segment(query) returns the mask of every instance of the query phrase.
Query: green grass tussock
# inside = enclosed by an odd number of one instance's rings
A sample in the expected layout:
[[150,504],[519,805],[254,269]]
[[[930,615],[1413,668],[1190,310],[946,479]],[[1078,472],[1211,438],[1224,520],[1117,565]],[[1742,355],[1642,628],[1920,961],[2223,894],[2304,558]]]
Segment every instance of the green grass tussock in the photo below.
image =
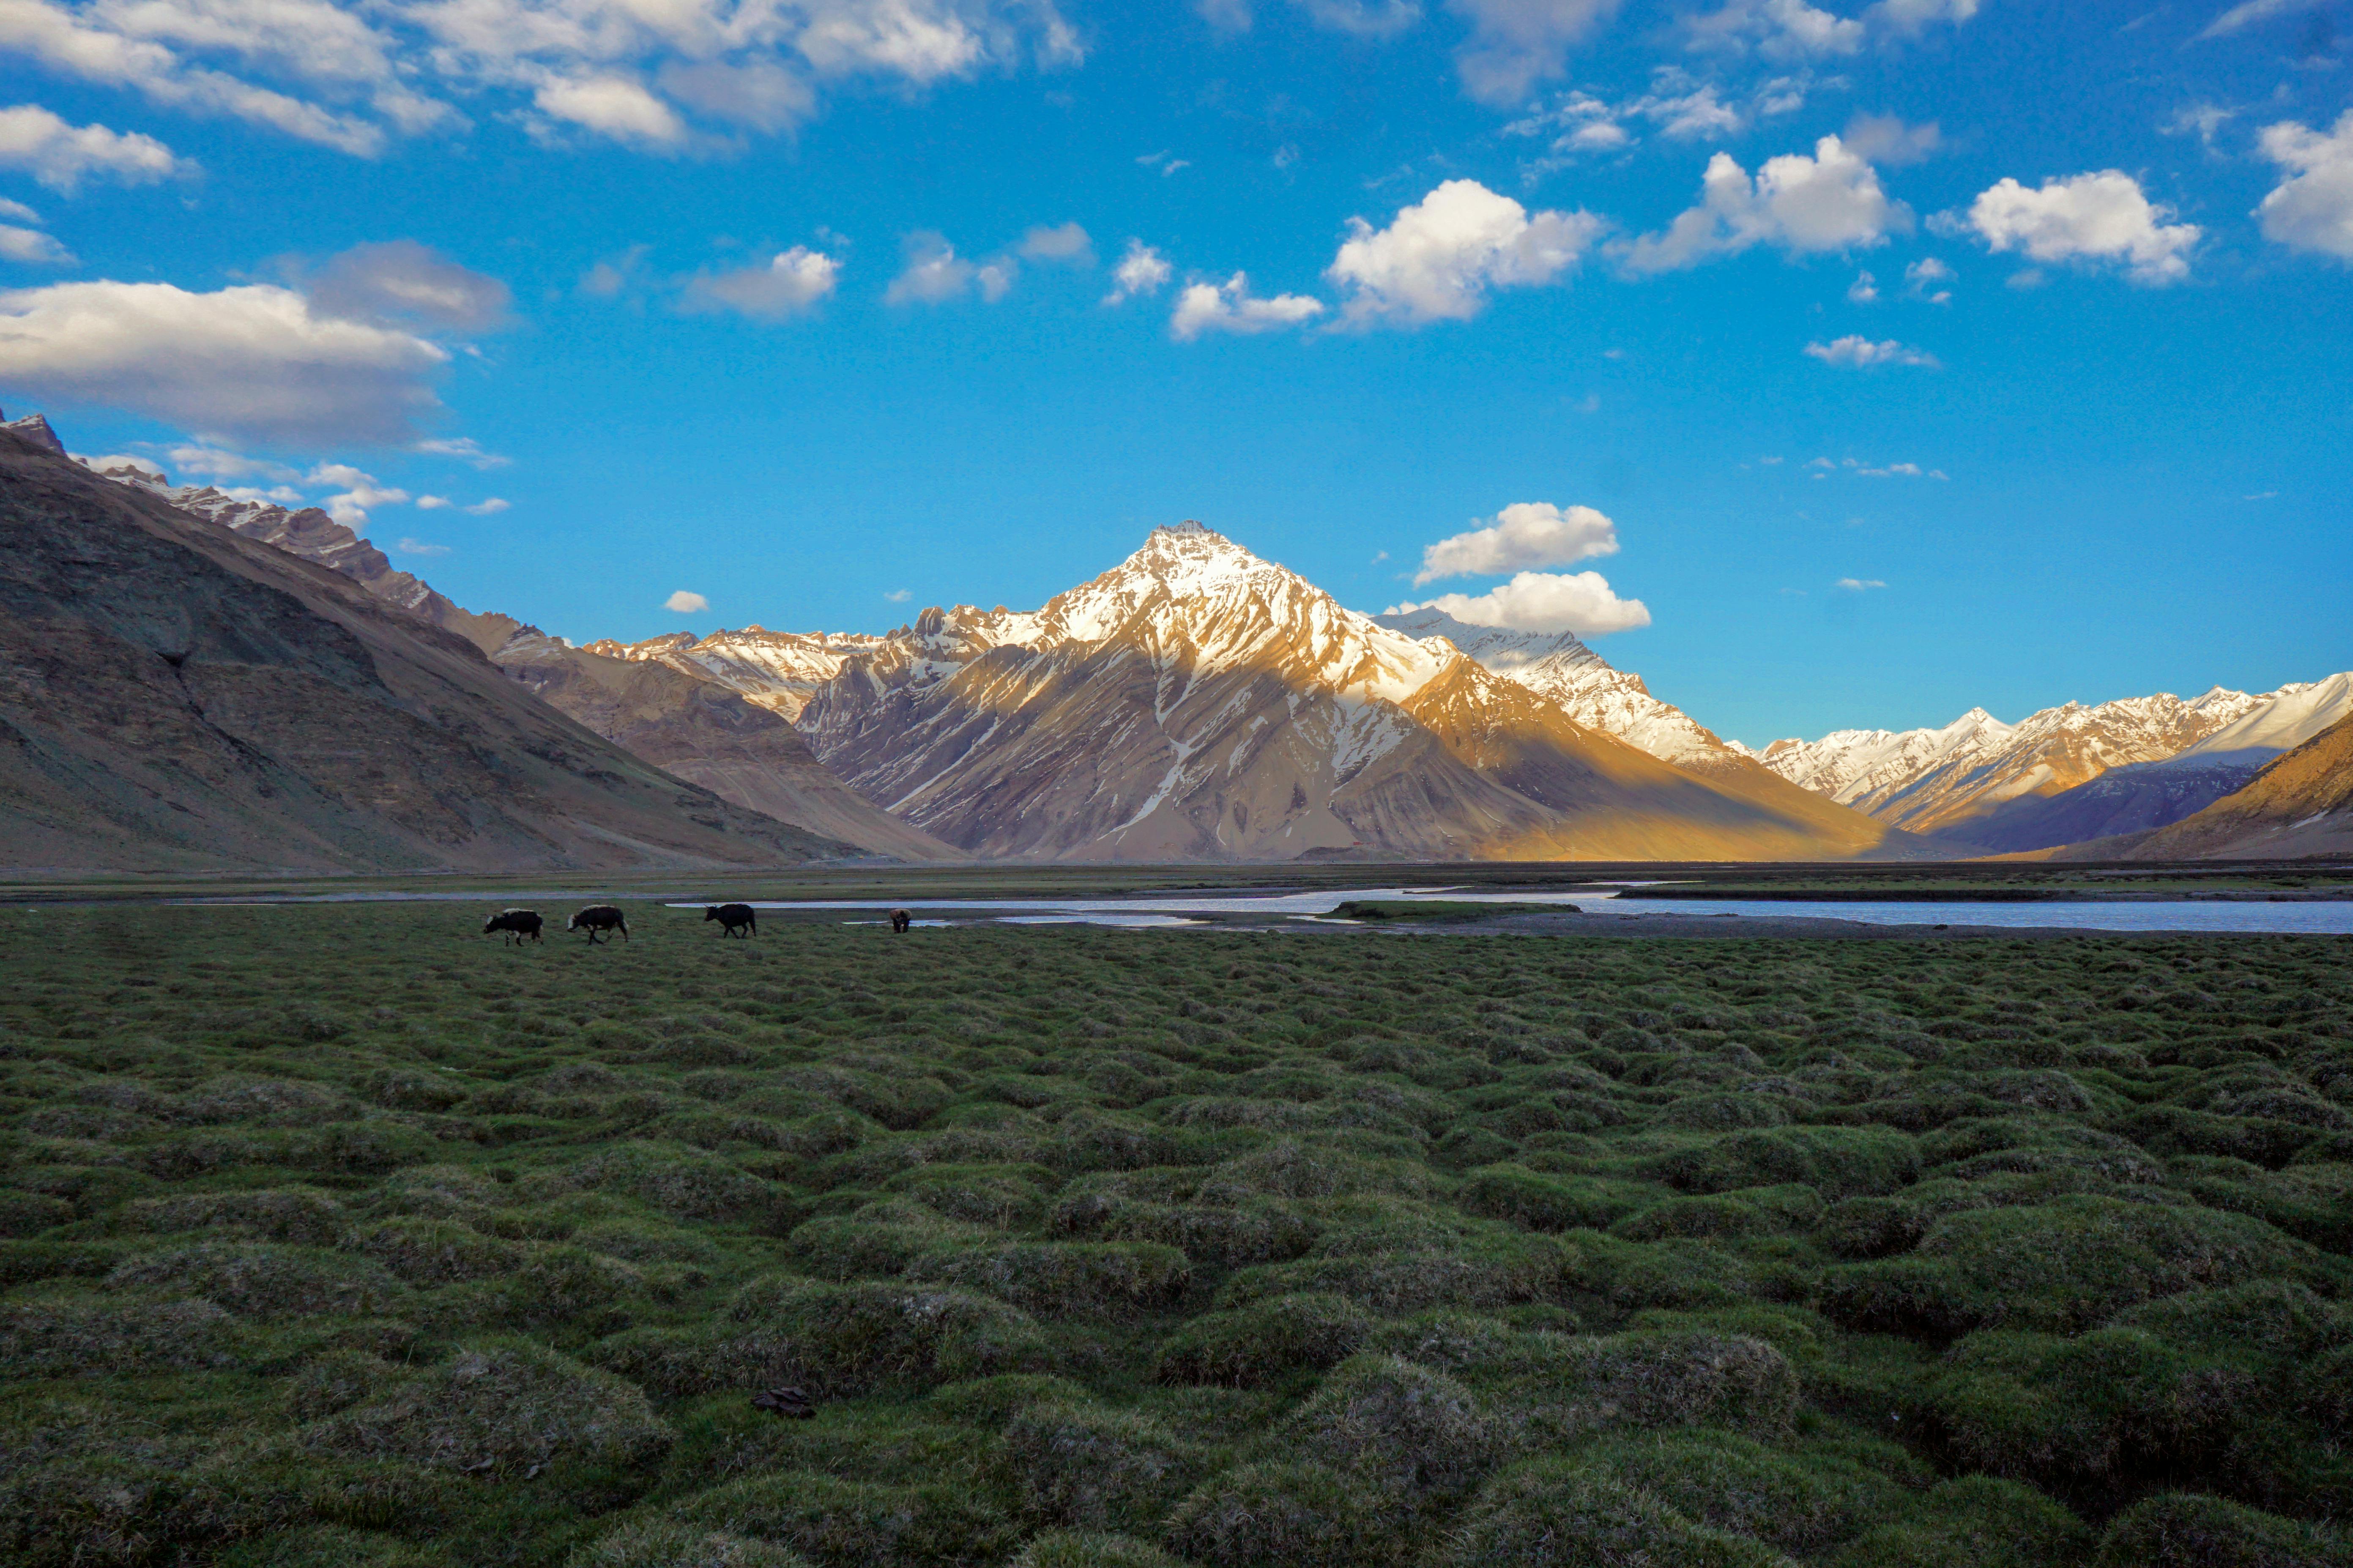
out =
[[[0,916],[0,1563],[50,1568],[1463,1568],[1571,1563],[1629,1568],[2353,1568],[2353,942],[2332,938],[1657,942],[1431,930],[1391,937],[967,928],[893,936],[816,918],[772,921],[757,943],[704,942],[698,911],[633,905],[631,944],[487,945],[444,903],[308,905],[301,968],[288,969],[285,910],[130,905]],[[787,1385],[814,1402],[803,1419],[751,1402]]]

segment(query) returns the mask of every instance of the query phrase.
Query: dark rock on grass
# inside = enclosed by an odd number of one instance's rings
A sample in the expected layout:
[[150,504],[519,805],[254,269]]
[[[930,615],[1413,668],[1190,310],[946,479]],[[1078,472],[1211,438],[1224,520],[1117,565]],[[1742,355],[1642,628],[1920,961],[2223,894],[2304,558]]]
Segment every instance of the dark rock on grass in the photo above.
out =
[[323,1456],[393,1459],[468,1475],[522,1476],[564,1458],[627,1467],[659,1458],[674,1439],[636,1385],[519,1339],[459,1350],[445,1362],[402,1383],[384,1399],[341,1412],[303,1427],[298,1436],[304,1448]]
[[1443,1563],[1450,1568],[1646,1568],[1672,1563],[1678,1568],[1795,1568],[1790,1560],[1759,1542],[1698,1523],[1654,1494],[1565,1459],[1536,1460],[1496,1478],[1474,1499]]
[[1397,1531],[1391,1502],[1363,1483],[1317,1463],[1246,1465],[1225,1471],[1200,1485],[1173,1510],[1166,1529],[1166,1542],[1178,1555],[1213,1568],[1260,1568],[1278,1563],[1287,1568],[1383,1568],[1404,1562],[1411,1543]]
[[1206,1313],[1182,1323],[1162,1343],[1152,1374],[1162,1383],[1215,1384],[1258,1389],[1281,1384],[1305,1371],[1319,1371],[1337,1364],[1356,1352],[1374,1331],[1375,1318],[1345,1296],[1299,1292],[1273,1297],[1238,1310]]
[[2353,1540],[2328,1527],[2286,1519],[2210,1496],[2173,1492],[2144,1501],[2116,1518],[2103,1537],[2094,1561],[2098,1568],[2344,1568],[2353,1562]]

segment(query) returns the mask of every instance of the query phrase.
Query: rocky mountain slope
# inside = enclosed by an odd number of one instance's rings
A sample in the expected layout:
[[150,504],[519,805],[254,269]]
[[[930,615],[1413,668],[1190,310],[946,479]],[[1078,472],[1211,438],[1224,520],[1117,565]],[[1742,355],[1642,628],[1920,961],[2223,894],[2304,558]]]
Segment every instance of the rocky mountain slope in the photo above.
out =
[[636,756],[740,806],[866,851],[911,859],[958,858],[958,852],[869,805],[819,763],[785,715],[754,704],[690,663],[662,659],[639,666],[579,650],[510,616],[468,611],[410,574],[399,571],[367,540],[316,508],[296,510],[200,486],[174,487],[161,472],[120,466],[99,471],[108,478],[348,577],[382,601],[471,641],[497,666],[561,711]]
[[2125,850],[2125,858],[2142,860],[2284,858],[2353,854],[2353,716],[2348,716],[2269,763],[2242,789],[2190,816],[2148,835]]
[[1677,767],[1573,718],[1534,689],[1500,678],[1446,641],[1382,626],[1218,534],[1190,525],[1159,530],[1123,564],[1028,613],[968,606],[926,610],[914,624],[879,639],[799,637],[754,630],[692,641],[667,638],[611,650],[638,661],[689,662],[780,711],[794,710],[818,756],[870,801],[978,856],[1108,860],[1277,859],[1318,853],[1427,858],[1808,858],[1882,852],[1902,837],[1763,773],[1728,781]]
[[2263,706],[2274,693],[2258,697],[2218,688],[2190,701],[2165,693],[2087,706],[2073,702],[2036,712],[2013,726],[1975,708],[1941,730],[1842,731],[1813,742],[1778,741],[1757,754],[1765,766],[1788,779],[1896,826],[1968,843],[1985,844],[2001,832],[2002,812],[2013,803],[2059,795],[2122,765],[2166,759]]
[[643,763],[530,696],[465,640],[377,598],[352,579],[188,513],[142,489],[101,479],[20,427],[0,436],[0,859],[16,868],[376,870],[411,868],[533,868],[780,864],[845,853],[844,845],[742,808]]

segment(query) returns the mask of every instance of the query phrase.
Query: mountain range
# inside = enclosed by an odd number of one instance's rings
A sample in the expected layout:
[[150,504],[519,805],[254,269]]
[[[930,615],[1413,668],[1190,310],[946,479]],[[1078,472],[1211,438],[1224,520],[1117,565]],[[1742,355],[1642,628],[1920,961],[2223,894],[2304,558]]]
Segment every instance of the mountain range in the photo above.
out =
[[[1302,577],[1195,523],[1158,529],[1126,561],[1031,610],[935,607],[881,636],[741,629],[575,646],[509,615],[461,608],[325,512],[195,485],[132,464],[98,476],[179,518],[325,570],[384,609],[471,649],[516,700],[757,819],[802,833],[796,853],[1078,860],[1831,858],[2041,851],[2095,839],[2126,854],[2148,833],[2193,817],[2353,710],[2353,675],[2255,695],[2217,689],[2189,701],[2167,695],[2054,708],[2007,725],[1978,709],[1938,731],[1852,731],[1754,750],[1719,736],[1568,635],[1467,626],[1431,609],[1377,617],[1348,610]],[[36,460],[62,462],[64,451],[38,416],[5,426]]]
[[256,868],[301,871],[774,865],[842,855],[849,847],[738,805],[637,758],[544,704],[491,664],[473,643],[373,594],[354,580],[71,462],[44,422],[0,429],[0,861],[14,868],[198,871]]

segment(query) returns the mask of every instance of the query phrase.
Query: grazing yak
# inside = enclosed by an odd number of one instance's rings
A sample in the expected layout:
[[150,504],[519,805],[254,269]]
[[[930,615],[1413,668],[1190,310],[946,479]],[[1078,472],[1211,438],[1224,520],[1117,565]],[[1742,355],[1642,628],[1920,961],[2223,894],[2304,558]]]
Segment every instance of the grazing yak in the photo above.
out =
[[584,931],[592,945],[600,941],[599,933],[617,931],[625,941],[628,935],[625,915],[618,907],[608,905],[593,905],[583,908],[573,915],[567,924],[566,931]]
[[526,938],[534,942],[540,942],[543,924],[543,917],[535,910],[521,909],[507,909],[488,917],[482,926],[483,934],[504,933],[506,945],[514,945]]
[[902,908],[891,910],[889,917],[891,926],[894,933],[903,933],[909,930],[913,922],[913,917],[908,910]]
[[738,901],[713,907],[705,907],[705,922],[716,921],[723,924],[722,937],[739,936],[749,937],[756,934],[756,913],[752,906]]

